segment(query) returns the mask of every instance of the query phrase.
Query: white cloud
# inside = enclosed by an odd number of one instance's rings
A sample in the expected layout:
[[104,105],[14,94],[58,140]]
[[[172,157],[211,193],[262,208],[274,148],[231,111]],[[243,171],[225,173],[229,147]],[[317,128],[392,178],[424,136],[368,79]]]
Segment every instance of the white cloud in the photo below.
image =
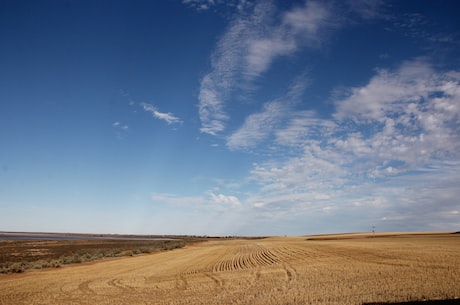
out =
[[163,120],[167,122],[167,124],[182,123],[182,120],[170,113],[163,113],[159,111],[156,107],[150,104],[146,103],[142,103],[140,104],[146,112],[151,112],[152,116],[158,119]]
[[220,194],[215,194],[212,192],[209,193],[209,194],[212,201],[218,204],[228,205],[233,206],[238,206],[241,204],[239,200],[236,196],[231,196]]
[[426,61],[416,60],[403,64],[397,71],[380,70],[365,86],[352,89],[350,95],[346,98],[336,102],[337,110],[334,117],[341,121],[352,120],[358,133],[350,134],[336,140],[336,147],[355,153],[367,153],[371,157],[381,161],[400,160],[407,166],[413,167],[436,158],[454,158],[459,156],[460,143],[460,75],[454,72],[442,73],[435,72]]
[[335,115],[337,119],[350,118],[356,120],[360,118],[364,120],[368,119],[381,121],[385,120],[389,112],[396,113],[399,111],[404,111],[408,104],[413,103],[417,103],[422,99],[426,99],[430,93],[434,93],[438,88],[440,79],[438,75],[434,75],[432,70],[429,65],[422,60],[406,62],[397,72],[391,72],[387,70],[380,70],[370,81],[366,86],[351,89],[351,95],[344,100],[337,101],[337,111]]
[[224,109],[224,105],[232,90],[234,89],[237,78],[239,77],[244,66],[242,59],[247,51],[249,41],[258,36],[256,32],[260,28],[268,13],[272,9],[270,3],[258,3],[253,7],[253,11],[248,12],[242,11],[233,21],[226,32],[219,41],[211,59],[212,71],[203,77],[200,87],[199,100],[199,113],[202,126],[200,132],[216,135],[225,129],[225,123],[228,117]]
[[247,63],[247,67],[245,69],[245,75],[249,76],[252,78],[257,76],[266,71],[274,59],[278,56],[283,55],[287,55],[293,52],[297,47],[294,41],[285,41],[278,37],[274,38],[265,38],[254,41],[250,43],[248,53],[245,59]]
[[304,5],[293,8],[283,14],[279,13],[270,1],[261,1],[252,6],[245,5],[246,10],[240,11],[218,43],[212,57],[212,69],[201,81],[199,97],[199,113],[202,126],[200,130],[205,133],[216,135],[224,130],[229,117],[225,110],[225,105],[233,90],[247,86],[255,78],[267,71],[276,58],[292,54],[302,47],[309,46],[316,46],[324,35],[320,35],[323,29],[330,28],[332,24],[332,15],[327,8],[318,2],[306,1]]
[[284,105],[280,102],[275,101],[265,104],[262,112],[253,114],[247,117],[243,125],[227,139],[227,146],[232,150],[245,149],[257,146],[258,143],[264,140],[269,136],[280,120],[280,119],[284,117],[286,109]]
[[249,41],[248,50],[245,60],[247,64],[244,73],[251,78],[256,77],[267,70],[276,58],[282,56],[289,55],[295,52],[301,47],[307,45],[311,47],[316,45],[321,39],[319,32],[332,26],[331,12],[325,6],[318,2],[312,1],[306,1],[304,5],[293,8],[282,15],[280,24],[276,25],[267,25],[269,30],[264,29],[260,37],[254,37]]
[[[289,87],[286,96],[264,104],[261,112],[255,113],[247,116],[242,126],[232,133],[227,139],[227,147],[231,150],[244,150],[253,148],[262,142],[273,136],[275,132],[277,136],[281,136],[279,129],[287,118],[293,117],[298,117],[300,112],[294,110],[292,107],[298,104],[308,85],[308,79],[304,73],[295,78]],[[286,139],[284,136],[282,140]]]
[[336,188],[342,187],[346,183],[347,169],[343,166],[345,162],[341,154],[330,149],[323,149],[316,143],[312,143],[305,147],[304,151],[301,155],[279,162],[269,162],[255,165],[251,172],[251,178],[262,186],[261,190],[270,194],[287,194],[295,196],[305,193],[309,195],[314,191],[322,191],[329,192]]
[[329,28],[332,24],[332,17],[333,17],[329,8],[320,2],[312,1],[306,1],[304,5],[293,9],[285,13],[283,17],[283,26],[288,27],[287,31],[291,28],[293,32],[288,35],[300,36],[299,41],[307,39],[308,42],[319,40],[318,35],[322,29]]
[[314,139],[322,137],[323,138],[328,137],[336,127],[336,124],[332,121],[318,118],[316,113],[312,111],[306,110],[304,111],[294,111],[290,114],[290,118],[287,124],[281,128],[277,129],[275,132],[275,143],[279,145],[295,147],[296,146],[301,146],[305,145],[307,139]]
[[264,202],[254,202],[252,205],[256,208],[261,208],[266,205],[265,204]]
[[199,96],[200,103],[199,104],[199,115],[201,120],[202,126],[200,129],[201,132],[210,134],[215,135],[225,129],[225,122],[228,118],[228,117],[223,110],[223,99],[220,92],[219,87],[212,78],[213,78],[213,74],[209,74],[202,79],[201,86]]
[[120,129],[124,131],[127,131],[129,127],[128,126],[128,125],[120,123],[121,122],[117,121],[113,123],[112,126],[118,129]]

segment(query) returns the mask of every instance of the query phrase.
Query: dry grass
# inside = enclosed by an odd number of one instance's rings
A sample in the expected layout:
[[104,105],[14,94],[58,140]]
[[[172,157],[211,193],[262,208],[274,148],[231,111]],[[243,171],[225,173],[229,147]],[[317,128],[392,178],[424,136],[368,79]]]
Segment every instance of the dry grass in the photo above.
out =
[[437,235],[399,235],[387,237],[322,240],[309,240],[305,237],[283,237],[258,240],[226,240],[201,243],[172,251],[43,271],[33,271],[20,274],[0,275],[0,304],[212,304],[356,304],[391,301],[396,302],[425,299],[447,299],[460,297],[460,234],[441,234]]

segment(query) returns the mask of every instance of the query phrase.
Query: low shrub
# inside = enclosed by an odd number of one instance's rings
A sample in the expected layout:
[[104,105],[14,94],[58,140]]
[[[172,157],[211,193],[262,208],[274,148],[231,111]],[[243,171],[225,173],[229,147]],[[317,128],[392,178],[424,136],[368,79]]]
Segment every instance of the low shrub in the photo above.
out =
[[[0,253],[2,253],[0,265],[0,273],[19,273],[29,269],[58,268],[68,264],[75,264],[103,259],[106,258],[131,256],[153,253],[158,251],[171,250],[184,247],[187,242],[197,242],[196,237],[184,240],[118,240],[96,241],[59,241],[55,243],[49,243],[49,241],[33,241],[33,247],[43,249],[42,254],[32,256],[28,255],[31,245],[31,241],[17,241],[12,248],[10,243],[0,243]],[[17,253],[23,254],[19,257]]]
[[13,263],[9,268],[9,273],[20,273],[24,272],[27,268],[27,264],[23,262],[19,262],[21,263]]

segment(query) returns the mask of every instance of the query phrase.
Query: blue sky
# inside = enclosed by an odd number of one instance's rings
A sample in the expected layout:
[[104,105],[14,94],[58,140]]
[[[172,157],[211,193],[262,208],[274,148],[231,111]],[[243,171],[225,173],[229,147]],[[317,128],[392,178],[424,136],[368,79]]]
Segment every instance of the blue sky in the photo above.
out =
[[374,225],[377,231],[444,231],[460,229],[460,29],[458,1],[307,1],[221,1],[217,0],[109,1],[21,1],[0,0],[0,230],[164,234],[251,235],[295,235],[335,232],[370,231]]

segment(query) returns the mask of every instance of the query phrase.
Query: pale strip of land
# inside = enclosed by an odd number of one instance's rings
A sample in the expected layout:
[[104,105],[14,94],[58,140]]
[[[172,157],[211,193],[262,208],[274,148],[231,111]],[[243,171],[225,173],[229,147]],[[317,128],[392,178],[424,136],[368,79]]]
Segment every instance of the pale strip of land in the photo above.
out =
[[310,240],[306,237],[277,237],[255,240],[225,240],[200,243],[177,250],[55,269],[28,272],[21,274],[0,275],[0,304],[188,304],[361,304],[365,302],[399,301],[429,299],[451,299],[460,296],[460,234],[409,235],[405,234],[387,237],[322,240]]

